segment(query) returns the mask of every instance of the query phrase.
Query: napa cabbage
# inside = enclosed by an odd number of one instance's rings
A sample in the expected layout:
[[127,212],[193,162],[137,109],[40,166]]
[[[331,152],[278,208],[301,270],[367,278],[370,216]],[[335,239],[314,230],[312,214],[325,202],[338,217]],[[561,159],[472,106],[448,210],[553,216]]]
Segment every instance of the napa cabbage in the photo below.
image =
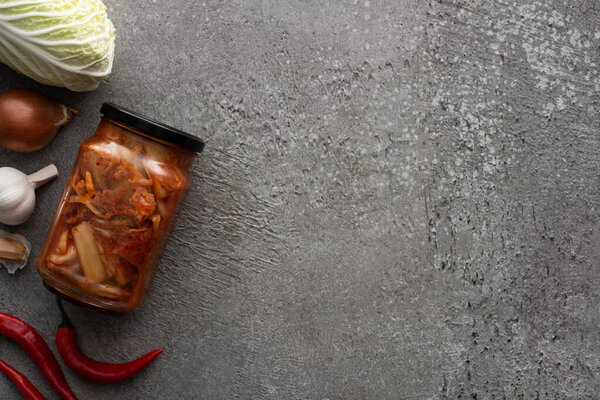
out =
[[112,69],[114,52],[114,26],[107,16],[106,9],[101,0],[0,0],[0,61],[17,71],[43,84],[62,87],[75,91],[89,91],[95,89],[101,81],[109,75]]

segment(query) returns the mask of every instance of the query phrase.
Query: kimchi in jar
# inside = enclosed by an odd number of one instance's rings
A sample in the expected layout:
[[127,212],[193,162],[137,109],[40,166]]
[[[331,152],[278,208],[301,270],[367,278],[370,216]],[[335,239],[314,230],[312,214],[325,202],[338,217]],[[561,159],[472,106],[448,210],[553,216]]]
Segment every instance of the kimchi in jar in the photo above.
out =
[[64,297],[95,308],[121,312],[129,311],[140,304],[147,294],[183,198],[190,185],[190,170],[196,154],[202,151],[204,143],[198,138],[106,102],[101,109],[103,117],[95,135],[82,143],[67,185],[36,263],[38,271],[47,285]]

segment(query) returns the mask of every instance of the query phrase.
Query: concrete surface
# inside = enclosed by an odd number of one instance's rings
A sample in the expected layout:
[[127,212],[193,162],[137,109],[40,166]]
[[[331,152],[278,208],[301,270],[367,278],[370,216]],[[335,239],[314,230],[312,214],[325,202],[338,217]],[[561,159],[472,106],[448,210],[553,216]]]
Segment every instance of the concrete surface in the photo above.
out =
[[[69,306],[84,350],[95,357],[117,362],[161,346],[166,351],[156,363],[128,383],[97,385],[65,372],[80,399],[596,399],[600,393],[599,222],[599,71],[600,7],[596,1],[387,0],[333,1],[105,1],[119,34],[114,75],[95,92],[83,95],[40,86],[0,66],[0,89],[30,85],[82,110],[82,115],[46,148],[33,156],[0,151],[0,162],[29,172],[54,161],[62,177],[38,192],[39,203],[33,219],[14,230],[29,237],[38,251],[81,140],[94,132],[103,100],[127,106],[205,138],[208,147],[196,164],[194,186],[148,298],[141,308],[120,318]],[[59,318],[55,305],[31,264],[14,277],[0,272],[0,307],[32,323],[51,343]],[[52,400],[57,398],[31,361],[14,343],[0,341],[1,357],[24,372]],[[0,379],[1,399],[20,397],[7,379]]]

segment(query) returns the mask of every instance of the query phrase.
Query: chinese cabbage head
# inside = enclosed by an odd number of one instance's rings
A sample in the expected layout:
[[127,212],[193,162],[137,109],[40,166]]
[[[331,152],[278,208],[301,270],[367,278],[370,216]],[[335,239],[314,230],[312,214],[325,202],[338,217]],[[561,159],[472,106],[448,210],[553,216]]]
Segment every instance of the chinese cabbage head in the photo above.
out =
[[106,9],[101,0],[0,0],[0,61],[17,71],[41,83],[54,86],[65,87],[74,91],[87,91],[94,90],[102,80],[108,76],[112,69],[114,53],[114,26],[107,16]]

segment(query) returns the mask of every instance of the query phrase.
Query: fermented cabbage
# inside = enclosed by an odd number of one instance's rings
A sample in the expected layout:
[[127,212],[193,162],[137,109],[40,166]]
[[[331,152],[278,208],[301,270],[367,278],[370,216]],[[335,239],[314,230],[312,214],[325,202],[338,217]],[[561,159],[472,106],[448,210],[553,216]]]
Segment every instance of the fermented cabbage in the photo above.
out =
[[87,91],[94,90],[102,80],[108,76],[112,69],[114,50],[114,28],[112,22],[108,19],[105,5],[99,0],[0,0],[0,61],[17,71],[43,84],[62,87],[75,91]]

